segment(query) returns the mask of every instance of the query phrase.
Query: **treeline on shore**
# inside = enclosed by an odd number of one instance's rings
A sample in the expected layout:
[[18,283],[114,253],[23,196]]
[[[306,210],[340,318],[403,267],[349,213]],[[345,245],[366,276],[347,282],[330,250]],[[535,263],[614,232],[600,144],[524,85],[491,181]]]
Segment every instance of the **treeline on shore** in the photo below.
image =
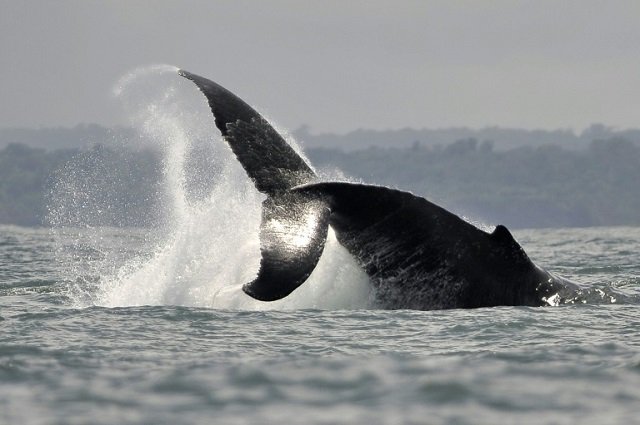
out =
[[[386,148],[374,147],[352,151],[314,148],[306,151],[311,161],[323,174],[344,176],[369,183],[385,185],[413,192],[469,218],[487,223],[501,223],[513,227],[564,227],[610,225],[640,225],[640,146],[626,139],[616,138],[592,141],[585,150],[569,150],[553,145],[527,146],[506,150],[496,150],[491,142],[472,139],[459,140],[447,145],[425,146],[418,144],[404,148]],[[153,223],[162,207],[162,157],[154,150],[130,150],[100,145],[83,149],[75,148],[48,150],[14,142],[0,150],[0,223],[28,226],[75,223],[71,220],[58,222],[48,214],[52,198],[60,194],[60,185],[65,185],[64,190],[77,192],[67,210],[83,215],[83,224],[119,226],[145,226]],[[207,166],[200,163],[198,172],[203,179],[214,179],[216,175],[208,176]]]

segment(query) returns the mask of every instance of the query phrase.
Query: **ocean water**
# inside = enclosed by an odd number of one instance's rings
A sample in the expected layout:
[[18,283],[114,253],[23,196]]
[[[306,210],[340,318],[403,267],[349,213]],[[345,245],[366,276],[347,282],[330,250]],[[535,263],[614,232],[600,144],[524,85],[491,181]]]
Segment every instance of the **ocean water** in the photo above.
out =
[[[394,424],[398,423],[463,424],[521,423],[526,424],[608,424],[637,423],[640,419],[640,228],[604,228],[519,231],[515,233],[529,253],[547,268],[597,290],[588,303],[555,307],[510,307],[439,311],[381,311],[356,305],[331,307],[332,298],[320,308],[247,304],[234,308],[235,296],[226,295],[229,306],[218,306],[220,299],[189,299],[174,291],[176,298],[117,305],[100,290],[122,271],[103,269],[103,275],[92,274],[114,258],[153,262],[144,246],[149,243],[140,230],[90,229],[56,232],[46,229],[0,228],[0,424],[58,424],[295,423],[316,424],[341,423]],[[74,265],[61,256],[60,247],[73,251]],[[86,298],[78,296],[82,287]]]
[[[335,424],[496,424],[627,424],[640,422],[640,228],[611,228],[520,230],[513,233],[536,263],[584,286],[580,303],[536,308],[512,307],[438,311],[385,311],[372,308],[368,279],[330,233],[324,254],[310,279],[286,299],[271,303],[255,301],[241,292],[241,285],[254,277],[260,261],[258,234],[263,196],[258,194],[227,147],[218,139],[205,101],[189,82],[176,76],[174,68],[164,66],[136,70],[119,81],[113,92],[144,137],[129,144],[154,140],[164,159],[160,222],[141,229],[96,227],[91,224],[115,202],[91,191],[104,190],[106,178],[95,184],[96,173],[86,173],[72,162],[56,176],[49,207],[51,228],[31,229],[0,225],[0,424]],[[198,179],[189,163],[194,147],[213,149],[215,179]],[[334,173],[317,170],[323,177],[336,178]],[[117,193],[120,180],[105,193]]]

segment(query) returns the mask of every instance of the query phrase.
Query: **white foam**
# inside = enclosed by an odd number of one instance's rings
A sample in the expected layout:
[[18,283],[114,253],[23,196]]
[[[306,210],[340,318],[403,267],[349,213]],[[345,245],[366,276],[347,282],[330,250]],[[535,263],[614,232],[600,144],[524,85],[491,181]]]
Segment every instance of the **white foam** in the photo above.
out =
[[[254,300],[241,291],[241,286],[255,277],[260,263],[259,232],[263,196],[256,191],[230,150],[221,139],[212,140],[211,135],[218,134],[205,99],[193,84],[177,75],[175,67],[155,66],[134,70],[120,80],[114,92],[123,103],[134,125],[148,138],[155,140],[162,149],[166,198],[163,214],[166,218],[159,242],[151,246],[151,251],[114,268],[113,275],[102,276],[98,291],[92,298],[95,304],[108,307],[142,305],[179,305],[237,309],[364,308],[369,305],[370,290],[367,277],[330,231],[325,250],[319,264],[307,281],[291,295],[280,301],[266,303]],[[216,159],[221,165],[208,195],[196,199],[188,194],[186,158],[195,144],[204,141],[214,144]]]

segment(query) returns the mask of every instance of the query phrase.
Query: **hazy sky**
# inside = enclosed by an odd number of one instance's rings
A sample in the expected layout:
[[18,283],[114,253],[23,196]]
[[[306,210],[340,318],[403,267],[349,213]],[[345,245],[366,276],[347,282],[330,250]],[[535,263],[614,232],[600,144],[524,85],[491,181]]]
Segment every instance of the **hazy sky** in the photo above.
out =
[[294,0],[94,1],[0,0],[0,127],[27,126],[73,126],[79,123],[125,124],[119,105],[110,92],[119,78],[134,68],[152,64],[172,64],[218,81],[291,130],[308,123],[314,132],[342,132],[362,127],[378,129],[409,127],[487,126],[582,129],[595,121],[622,128],[640,127],[640,1],[544,1],[414,1]]

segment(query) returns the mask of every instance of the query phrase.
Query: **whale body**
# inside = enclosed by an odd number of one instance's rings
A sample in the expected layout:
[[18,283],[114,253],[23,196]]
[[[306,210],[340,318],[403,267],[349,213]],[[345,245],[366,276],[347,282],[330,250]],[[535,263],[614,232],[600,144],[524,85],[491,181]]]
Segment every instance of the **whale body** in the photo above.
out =
[[192,81],[206,97],[217,127],[258,190],[268,196],[262,206],[260,234],[261,261],[257,277],[243,286],[244,292],[257,300],[272,301],[284,298],[305,282],[316,266],[323,252],[329,226],[333,229],[340,244],[344,246],[368,275],[374,289],[376,307],[390,309],[417,309],[421,310],[523,305],[528,306],[556,305],[574,297],[578,290],[577,285],[553,275],[533,263],[505,226],[499,225],[490,233],[483,231],[443,208],[423,198],[407,192],[375,185],[320,181],[311,167],[261,115],[241,99],[215,82],[180,69],[178,74]]

